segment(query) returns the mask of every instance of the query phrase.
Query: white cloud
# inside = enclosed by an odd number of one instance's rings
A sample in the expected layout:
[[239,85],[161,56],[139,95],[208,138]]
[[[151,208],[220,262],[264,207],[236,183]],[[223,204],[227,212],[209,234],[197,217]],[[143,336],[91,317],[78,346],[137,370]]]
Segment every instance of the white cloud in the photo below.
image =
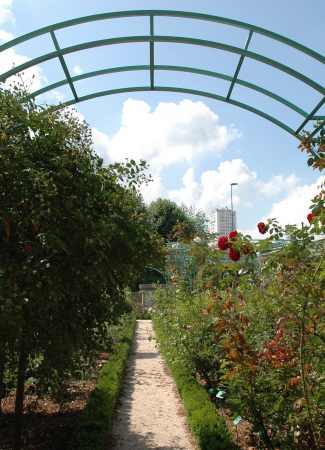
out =
[[[232,126],[220,125],[218,116],[213,112],[201,101],[184,100],[178,103],[168,103],[160,102],[154,110],[144,101],[129,99],[124,102],[120,128],[111,138],[94,127],[92,130],[94,146],[97,152],[106,162],[121,161],[131,157],[136,160],[145,159],[149,165],[149,171],[155,180],[147,186],[142,186],[141,191],[146,202],[150,202],[160,196],[167,197],[168,192],[161,179],[161,174],[163,170],[173,165],[183,164],[194,167],[199,160],[211,156],[218,159],[231,142],[239,137],[241,133]],[[194,169],[190,169],[183,177],[185,185],[181,195],[183,203],[185,197],[190,201],[196,197],[197,186],[194,180]]]
[[277,175],[273,177],[270,181],[261,185],[261,192],[264,194],[268,196],[273,196],[280,193],[285,189],[291,190],[295,188],[298,182],[298,177],[294,174],[292,174],[287,177],[285,177],[282,175]]
[[234,127],[219,124],[219,118],[201,101],[195,102],[188,100],[183,100],[179,103],[159,103],[155,110],[151,110],[150,106],[144,101],[129,99],[123,105],[121,129],[107,141],[106,149],[100,148],[101,155],[108,160],[121,161],[130,156],[136,160],[145,159],[150,165],[151,173],[158,175],[165,168],[174,164],[184,163],[195,166],[196,162],[208,155],[219,157],[231,142],[241,135]]
[[14,1],[15,0],[0,0],[0,24],[3,24],[9,22],[13,23],[14,22],[14,18],[13,14],[11,10],[11,7]]
[[168,194],[168,192],[163,184],[159,175],[155,175],[157,176],[154,176],[152,181],[147,185],[142,185],[140,189],[140,191],[143,197],[145,202],[148,204],[160,197],[165,198],[167,198]]
[[[150,183],[148,187],[142,187],[141,191],[146,202],[150,202],[160,196],[169,198],[178,203],[184,203],[189,206],[193,205],[204,210],[208,215],[215,207],[230,206],[230,183],[235,182],[239,185],[233,188],[233,206],[252,211],[257,202],[269,201],[294,190],[299,181],[295,174],[284,175],[279,174],[267,180],[263,180],[240,159],[221,161],[217,167],[199,174],[194,171],[199,160],[211,158],[219,158],[233,140],[241,135],[234,127],[221,125],[218,116],[201,101],[184,100],[179,103],[159,103],[154,110],[144,101],[129,99],[124,103],[120,129],[111,138],[93,127],[93,140],[96,151],[106,162],[121,161],[130,156],[136,160],[145,159],[149,165],[149,171],[154,179],[154,183]],[[182,179],[182,186],[178,189],[168,190],[162,179],[162,171],[175,164],[186,167]]]
[[217,207],[229,206],[230,196],[230,184],[234,182],[239,184],[233,188],[233,206],[239,205],[244,208],[252,208],[256,201],[260,200],[264,197],[273,197],[281,193],[290,192],[298,184],[298,179],[293,173],[287,177],[281,175],[275,176],[268,181],[264,181],[258,178],[256,172],[250,170],[243,160],[239,159],[234,159],[230,161],[221,161],[217,169],[205,171],[201,174],[199,183],[195,181],[193,169],[188,169],[183,178],[183,184],[182,188],[169,191],[169,198],[179,203],[184,202],[189,206],[196,205],[204,210],[207,214]]
[[107,134],[104,133],[95,128],[92,128],[92,136],[94,147],[96,151],[99,156],[106,160],[106,163],[111,162],[112,162],[109,158],[107,154],[107,148],[108,150],[110,140]]
[[83,69],[79,66],[77,65],[72,69],[73,73],[75,73],[77,75],[81,75],[83,73]]
[[[6,87],[10,87],[11,84],[23,81],[28,90],[35,91],[41,88],[46,82],[46,77],[42,74],[42,70],[38,65],[33,67],[29,68],[20,73],[21,78],[17,75],[12,76],[7,79],[5,83],[4,83]],[[30,60],[27,56],[17,54],[13,48],[10,48],[1,53],[0,58],[0,73],[4,73],[10,70],[15,66],[18,66]]]
[[[121,127],[117,133],[111,137],[95,128],[92,129],[95,150],[107,162],[122,161],[127,157],[147,159],[149,166],[149,171],[153,176],[154,181],[140,188],[145,201],[149,203],[159,197],[169,198],[174,201],[203,209],[208,214],[216,207],[230,206],[230,184],[234,182],[239,184],[233,188],[233,206],[238,212],[238,222],[256,223],[269,217],[275,217],[283,224],[305,221],[311,199],[315,194],[322,178],[310,186],[300,186],[298,177],[294,174],[278,174],[264,180],[253,170],[248,167],[242,159],[236,159],[220,161],[216,167],[197,174],[195,164],[198,158],[215,156],[220,157],[221,153],[238,134],[236,130],[219,124],[217,116],[213,113],[201,102],[184,101],[179,103],[160,103],[153,112],[145,101],[127,100],[124,105]],[[169,189],[162,179],[162,170],[175,163],[186,165],[182,179],[182,186],[178,189]],[[265,211],[268,205],[272,205],[270,213],[263,217],[259,217],[259,207]],[[256,229],[242,231],[257,238],[262,238]]]
[[182,179],[183,185],[181,189],[177,190],[173,190],[169,191],[168,196],[169,198],[178,203],[183,203],[189,206],[197,204],[200,200],[200,195],[202,191],[200,186],[195,180],[195,174],[193,168],[189,168],[185,173]]
[[3,43],[11,40],[15,37],[12,34],[2,29],[0,29],[0,41]]
[[[282,200],[273,203],[268,213],[264,216],[257,218],[256,224],[261,221],[265,222],[270,218],[275,218],[279,223],[283,227],[288,224],[300,226],[301,224],[308,225],[307,216],[310,210],[311,201],[319,191],[318,187],[325,181],[325,177],[319,177],[314,183],[307,185],[296,186],[295,189],[288,193]],[[269,234],[261,235],[258,231],[256,226],[252,229],[248,230],[241,230],[244,234],[248,234],[257,239],[265,239]]]
[[[10,89],[10,85],[14,83],[24,82],[26,88],[31,91],[40,89],[47,81],[40,67],[36,66],[25,70],[20,73],[20,77],[16,75],[9,78],[5,81],[4,86]],[[16,53],[15,48],[10,48],[0,54],[0,73],[4,73],[30,60],[29,57]],[[0,0],[0,24],[14,23],[14,16],[11,10],[14,0]],[[12,40],[14,37],[11,33],[3,29],[0,29],[0,42],[4,42]]]
[[59,91],[57,90],[53,90],[53,92],[52,90],[48,96],[48,97],[52,98],[51,97],[56,101],[60,103],[62,103],[64,100],[66,96]]
[[299,225],[303,222],[307,225],[307,214],[310,213],[309,207],[311,203],[311,199],[316,195],[319,190],[318,188],[321,183],[325,181],[325,177],[319,177],[316,182],[310,185],[297,186],[294,191],[290,193],[287,197],[280,201],[273,204],[269,216],[271,218],[276,218],[282,226],[289,224],[294,224]]

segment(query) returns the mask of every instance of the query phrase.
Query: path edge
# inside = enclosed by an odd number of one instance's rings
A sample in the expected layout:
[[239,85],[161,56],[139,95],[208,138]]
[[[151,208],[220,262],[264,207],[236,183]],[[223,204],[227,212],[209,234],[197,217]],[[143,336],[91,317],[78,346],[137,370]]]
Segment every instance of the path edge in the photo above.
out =
[[173,362],[168,358],[166,348],[164,344],[164,331],[155,317],[152,321],[154,331],[158,340],[158,347],[175,382],[184,407],[189,426],[197,445],[200,450],[239,450],[239,448],[233,441],[228,431],[223,417],[219,415],[211,401],[207,392],[196,380],[187,368],[179,362]]
[[131,347],[135,332],[136,321],[135,314],[131,313],[128,318],[127,322],[120,341],[116,346],[108,361],[103,367],[100,373],[97,385],[90,393],[87,404],[78,422],[68,447],[68,450],[104,450],[110,437],[116,404],[122,388],[127,362],[131,351]]

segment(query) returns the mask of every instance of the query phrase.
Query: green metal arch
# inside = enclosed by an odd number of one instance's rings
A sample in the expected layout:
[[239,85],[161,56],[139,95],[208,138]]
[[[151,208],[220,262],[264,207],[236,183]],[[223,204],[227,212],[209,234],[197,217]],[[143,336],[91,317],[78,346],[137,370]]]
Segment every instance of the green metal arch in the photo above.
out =
[[[74,96],[64,104],[73,104],[93,98],[125,92],[150,91],[158,91],[179,92],[207,97],[226,102],[245,109],[256,114],[270,121],[301,140],[300,132],[309,121],[324,120],[318,128],[323,128],[325,116],[316,114],[325,102],[325,88],[317,82],[288,66],[258,53],[253,52],[248,49],[253,34],[259,34],[293,48],[319,62],[325,65],[325,57],[303,45],[285,37],[260,27],[231,19],[222,17],[190,12],[162,10],[136,10],[114,12],[82,17],[47,26],[19,37],[0,46],[0,53],[19,44],[49,33],[54,44],[55,50],[28,61],[0,75],[0,82],[26,69],[51,59],[58,58],[64,71],[66,78],[32,93],[29,97],[35,97],[68,83]],[[118,67],[112,67],[72,77],[64,60],[64,55],[87,49],[109,45],[134,43],[135,42],[144,42],[149,44],[148,58],[150,63],[145,65]],[[246,57],[270,66],[284,73],[301,81],[322,96],[317,105],[309,112],[303,110],[298,106],[275,93],[238,77],[243,62]],[[168,43],[200,46],[233,53],[240,56],[234,76],[192,67],[188,67],[155,64],[155,43]],[[208,40],[176,36],[159,36],[154,34],[154,21],[156,17],[173,17],[213,22],[247,30],[249,34],[245,47],[241,48],[230,45]],[[117,18],[140,17],[148,16],[150,35],[132,36],[104,39],[85,42],[61,49],[54,31],[86,23]],[[137,70],[144,70],[150,72],[150,86],[125,88],[96,92],[80,97],[77,93],[74,82],[99,75]],[[171,86],[155,86],[154,75],[157,70],[194,73],[199,75],[213,77],[231,82],[227,95],[223,96],[214,93],[193,89],[188,89]],[[236,84],[252,89],[284,105],[299,114],[303,119],[296,130],[272,116],[254,107],[231,98],[233,89]]]
[[[226,101],[231,104],[239,107],[256,114],[271,122],[293,135],[294,135],[294,130],[285,124],[273,117],[251,106],[232,99],[226,100],[226,97],[203,91],[199,90],[190,89],[177,87],[159,86],[155,86],[154,91],[161,92],[171,92],[188,94],[210,98],[216,100],[222,101]],[[116,94],[126,93],[131,92],[145,92],[152,91],[151,87],[145,86],[134,86],[136,87],[131,87],[108,90],[98,92],[87,95],[80,97],[78,101],[85,101],[100,97]],[[64,103],[64,104],[68,106],[73,105],[78,102],[74,99]]]
[[[232,82],[234,77],[224,74],[202,69],[181,66],[161,65],[154,65],[154,71],[170,71],[192,73],[216,78]],[[89,78],[108,74],[132,71],[147,71],[151,69],[150,65],[139,65],[135,66],[127,66],[117,67],[84,73],[83,74],[71,77],[72,82],[80,81]],[[257,85],[238,78],[235,82],[238,84],[261,93],[281,103],[304,117],[308,117],[308,113],[282,97]],[[68,84],[68,80],[64,79],[33,92],[27,99],[41,95],[52,90]],[[317,119],[323,116],[315,116]],[[158,90],[156,86],[154,90]]]

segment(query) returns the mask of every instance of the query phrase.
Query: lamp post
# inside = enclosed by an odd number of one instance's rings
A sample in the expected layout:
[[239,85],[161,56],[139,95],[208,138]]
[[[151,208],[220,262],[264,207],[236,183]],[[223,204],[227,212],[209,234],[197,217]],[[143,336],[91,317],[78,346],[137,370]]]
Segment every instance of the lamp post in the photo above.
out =
[[237,183],[232,183],[230,184],[231,188],[231,223],[232,227],[231,231],[233,231],[234,226],[233,221],[233,205],[232,194],[232,190],[233,186],[235,186],[239,184]]

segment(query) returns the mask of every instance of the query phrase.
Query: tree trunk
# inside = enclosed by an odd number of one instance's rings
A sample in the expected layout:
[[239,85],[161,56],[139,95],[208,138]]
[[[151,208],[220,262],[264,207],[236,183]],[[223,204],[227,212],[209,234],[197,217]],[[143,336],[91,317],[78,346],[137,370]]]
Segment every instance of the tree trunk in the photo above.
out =
[[0,414],[2,411],[2,397],[3,399],[5,394],[4,375],[4,369],[5,365],[4,362],[4,358],[2,354],[0,357]]
[[302,381],[303,391],[307,409],[309,421],[309,427],[308,431],[309,435],[309,442],[311,450],[318,450],[318,443],[316,438],[316,434],[314,426],[313,419],[310,406],[307,383],[305,371],[304,347],[305,345],[305,316],[306,308],[305,306],[303,312],[304,314],[302,323],[300,327],[300,346],[299,350],[300,362],[300,372]]
[[254,398],[254,393],[252,385],[252,383],[250,380],[250,388],[251,386],[250,395],[250,408],[255,421],[258,426],[259,430],[261,433],[261,438],[268,450],[274,450],[274,447],[272,441],[269,436],[262,416],[258,408],[255,403]]
[[21,446],[21,434],[22,430],[23,410],[24,391],[25,377],[26,372],[28,355],[25,348],[24,343],[24,338],[22,335],[21,349],[19,358],[17,380],[17,387],[15,405],[15,412],[14,435],[13,450],[20,450]]

